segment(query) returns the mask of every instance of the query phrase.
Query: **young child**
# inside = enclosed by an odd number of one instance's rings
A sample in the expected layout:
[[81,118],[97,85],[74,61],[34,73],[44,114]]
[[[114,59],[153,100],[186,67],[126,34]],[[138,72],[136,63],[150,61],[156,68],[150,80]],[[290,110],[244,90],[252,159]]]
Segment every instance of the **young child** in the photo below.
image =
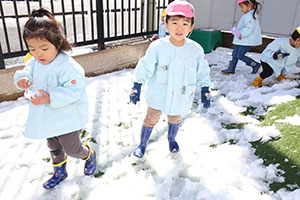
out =
[[25,56],[24,61],[25,66],[28,61],[32,56],[30,52],[30,50]]
[[288,78],[285,77],[291,69],[295,64],[300,68],[300,26],[294,30],[289,38],[278,38],[269,44],[263,52],[261,56],[261,62],[263,70],[258,77],[254,79],[251,85],[255,87],[261,87],[263,79],[268,77],[275,73],[278,81]]
[[166,15],[166,9],[164,9],[161,15],[161,23],[159,24],[158,37],[158,38],[162,38],[166,36],[167,34],[166,29],[164,24],[164,20]]
[[153,128],[160,118],[162,112],[168,115],[168,134],[169,148],[170,152],[179,152],[179,146],[175,140],[181,120],[181,116],[187,113],[190,108],[191,108],[196,88],[202,88],[201,93],[201,101],[206,108],[210,106],[209,93],[209,87],[211,86],[210,77],[210,69],[202,47],[200,45],[186,37],[192,30],[194,26],[194,7],[189,3],[185,1],[175,1],[167,5],[165,27],[171,35],[151,43],[144,57],[140,59],[135,69],[133,81],[134,83],[130,97],[130,101],[136,104],[140,99],[141,86],[147,84],[146,99],[148,106],[147,114],[144,120],[141,132],[141,142],[138,147],[134,150],[133,154],[139,158],[143,157],[145,152],[147,143]]
[[161,23],[159,25],[158,30],[158,34],[153,35],[153,38],[152,36],[151,41],[154,41],[161,38],[165,37],[167,34],[164,23],[164,21],[166,13],[166,9],[164,9],[161,15]]
[[25,68],[16,72],[14,76],[16,88],[29,91],[34,87],[39,89],[38,92],[30,97],[29,109],[29,113],[24,134],[27,138],[41,139],[46,138],[52,159],[54,168],[54,175],[46,182],[42,185],[46,189],[50,189],[54,187],[67,177],[66,165],[67,159],[67,155],[85,160],[85,164],[84,171],[85,175],[92,175],[96,169],[96,154],[91,148],[89,144],[82,145],[80,138],[81,129],[84,127],[88,120],[88,99],[85,89],[86,82],[83,68],[74,60],[62,51],[69,51],[72,46],[65,38],[61,24],[54,18],[54,15],[45,9],[41,8],[32,12],[24,27],[23,38],[29,49],[32,56],[26,63]]
[[238,0],[238,5],[240,6],[241,10],[244,14],[240,20],[237,27],[232,27],[232,32],[234,36],[233,44],[236,45],[233,51],[232,55],[232,59],[229,63],[229,67],[221,72],[226,75],[230,75],[235,73],[235,69],[239,59],[244,62],[249,66],[252,67],[252,74],[256,74],[262,65],[249,57],[244,55],[249,51],[251,47],[261,45],[262,43],[262,39],[260,25],[257,15],[258,7],[262,5],[255,0]]

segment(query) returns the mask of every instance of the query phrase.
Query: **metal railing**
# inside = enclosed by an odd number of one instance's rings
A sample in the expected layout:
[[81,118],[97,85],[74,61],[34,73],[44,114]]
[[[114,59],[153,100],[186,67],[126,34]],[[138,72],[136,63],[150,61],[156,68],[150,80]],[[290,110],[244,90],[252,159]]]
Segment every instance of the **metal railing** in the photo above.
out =
[[13,0],[0,0],[0,69],[5,69],[5,64],[4,59],[16,57],[25,55],[28,51],[26,45],[22,39],[22,28],[32,10],[42,7],[49,9],[62,24],[64,27],[64,31],[70,42],[77,46],[82,46],[86,45],[97,44],[98,50],[105,49],[105,42],[129,38],[133,37],[149,35],[155,33],[160,22],[160,15],[163,10],[171,0],[81,0],[25,0],[21,1]]

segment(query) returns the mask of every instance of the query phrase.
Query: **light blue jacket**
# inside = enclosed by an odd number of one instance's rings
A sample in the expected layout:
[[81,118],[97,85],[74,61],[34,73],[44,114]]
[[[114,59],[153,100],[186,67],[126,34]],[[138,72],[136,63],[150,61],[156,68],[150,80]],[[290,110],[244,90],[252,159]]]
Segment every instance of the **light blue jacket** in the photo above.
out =
[[18,87],[16,83],[21,77],[27,77],[30,81],[31,85],[34,85],[41,89],[45,90],[50,96],[50,104],[36,105],[29,103],[29,112],[24,135],[25,137],[38,139],[45,138],[49,138],[61,135],[82,129],[88,121],[88,98],[85,90],[86,82],[83,68],[73,59],[65,53],[59,53],[51,63],[45,65],[36,60],[32,57],[27,63],[23,70],[19,70],[14,74],[15,85]]
[[241,32],[241,40],[239,40],[237,36],[234,36],[233,44],[235,45],[248,46],[257,46],[262,44],[262,38],[260,25],[258,17],[255,14],[256,18],[255,20],[253,17],[253,10],[250,10],[249,12],[243,15],[239,22],[237,27]]
[[158,34],[158,38],[162,38],[166,36],[166,29],[164,23],[160,23],[159,26]]
[[133,81],[138,83],[147,84],[146,97],[146,101],[149,107],[163,111],[166,115],[182,115],[187,113],[191,108],[196,87],[200,88],[206,86],[211,87],[210,76],[210,69],[202,47],[197,43],[187,38],[183,47],[175,47],[170,41],[169,36],[155,41],[150,44],[145,56],[140,59],[135,69]]
[[[271,42],[265,49],[262,53],[261,58],[262,61],[268,63],[272,68],[273,69],[276,76],[277,77],[279,76],[282,70],[283,70],[283,74],[287,74],[293,68],[295,64],[299,67],[300,67],[300,48],[295,48],[290,45],[289,38],[278,38]],[[281,60],[277,60],[273,59],[273,54],[280,49],[282,53],[289,53],[290,55],[285,57]]]

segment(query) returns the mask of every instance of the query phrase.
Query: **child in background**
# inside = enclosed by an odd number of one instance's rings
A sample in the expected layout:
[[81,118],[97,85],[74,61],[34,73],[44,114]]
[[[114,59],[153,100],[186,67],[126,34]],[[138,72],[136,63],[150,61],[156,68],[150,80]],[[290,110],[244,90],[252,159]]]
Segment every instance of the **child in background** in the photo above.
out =
[[166,9],[164,9],[161,15],[161,23],[159,24],[158,37],[158,38],[162,38],[166,36],[167,33],[166,30],[165,26],[164,21],[166,14]]
[[261,87],[263,79],[268,77],[275,73],[278,81],[285,79],[289,79],[286,76],[294,65],[300,67],[300,27],[297,27],[292,33],[290,38],[278,38],[269,44],[266,48],[262,53],[261,58],[261,62],[263,70],[258,77],[254,79],[251,85],[255,87]]
[[25,55],[24,62],[25,66],[28,61],[32,56],[30,52],[29,52]]
[[26,63],[25,68],[16,72],[14,76],[15,84],[18,89],[30,91],[33,87],[38,88],[38,92],[30,97],[29,109],[29,113],[24,134],[27,138],[41,139],[46,138],[52,159],[54,170],[54,175],[46,182],[42,185],[46,189],[50,189],[54,187],[67,177],[66,165],[67,159],[67,155],[85,160],[85,164],[84,171],[85,175],[92,175],[96,169],[96,154],[91,148],[89,144],[82,145],[80,138],[81,130],[88,121],[88,99],[85,89],[86,82],[83,68],[74,60],[62,51],[71,50],[71,45],[66,39],[63,33],[62,25],[54,18],[54,15],[45,9],[42,8],[38,10],[33,10],[29,18],[24,27],[23,38],[29,49],[32,56]]
[[233,51],[232,55],[232,59],[229,63],[229,67],[221,72],[226,75],[230,75],[235,73],[235,69],[239,59],[244,62],[249,66],[252,67],[252,74],[256,74],[261,67],[260,63],[257,62],[250,58],[244,55],[250,50],[251,47],[261,45],[262,43],[262,39],[260,25],[257,15],[258,7],[262,5],[255,0],[238,0],[238,4],[244,14],[240,20],[237,27],[232,27],[232,32],[234,36],[233,44],[236,45]]
[[158,30],[158,34],[156,34],[151,38],[151,42],[152,41],[165,37],[167,34],[165,27],[164,20],[165,19],[166,9],[164,9],[161,15],[161,23],[159,25]]
[[153,128],[160,118],[162,112],[168,115],[168,134],[169,148],[170,152],[179,152],[179,145],[175,140],[181,120],[181,116],[187,113],[192,105],[196,88],[201,88],[201,101],[206,109],[210,106],[209,93],[209,87],[211,86],[210,77],[210,69],[202,47],[197,43],[185,37],[193,30],[194,24],[194,7],[189,3],[185,1],[174,1],[168,5],[166,12],[166,19],[165,24],[170,36],[165,37],[150,44],[145,56],[140,59],[135,69],[133,81],[134,83],[130,97],[130,101],[136,104],[140,99],[141,86],[147,84],[146,99],[148,106],[147,114],[144,120],[141,132],[141,144],[134,150],[133,154],[139,158],[143,157],[145,152],[147,143]]

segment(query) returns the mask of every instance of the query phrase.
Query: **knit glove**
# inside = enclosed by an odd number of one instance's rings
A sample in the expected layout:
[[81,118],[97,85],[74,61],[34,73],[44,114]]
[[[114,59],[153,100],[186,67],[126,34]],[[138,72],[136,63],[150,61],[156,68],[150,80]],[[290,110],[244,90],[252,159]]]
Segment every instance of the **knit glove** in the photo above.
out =
[[140,96],[141,88],[142,84],[135,82],[134,81],[134,85],[130,94],[130,103],[131,101],[134,105],[135,104],[140,101]]
[[288,53],[282,53],[281,50],[276,51],[273,55],[273,59],[277,60],[281,60],[282,59],[285,57],[291,55]]
[[201,92],[201,103],[203,103],[203,107],[205,108],[209,108],[210,106],[210,94],[209,87],[202,87]]
[[236,27],[233,27],[231,30],[232,34],[238,38],[240,41],[242,39],[240,30]]

